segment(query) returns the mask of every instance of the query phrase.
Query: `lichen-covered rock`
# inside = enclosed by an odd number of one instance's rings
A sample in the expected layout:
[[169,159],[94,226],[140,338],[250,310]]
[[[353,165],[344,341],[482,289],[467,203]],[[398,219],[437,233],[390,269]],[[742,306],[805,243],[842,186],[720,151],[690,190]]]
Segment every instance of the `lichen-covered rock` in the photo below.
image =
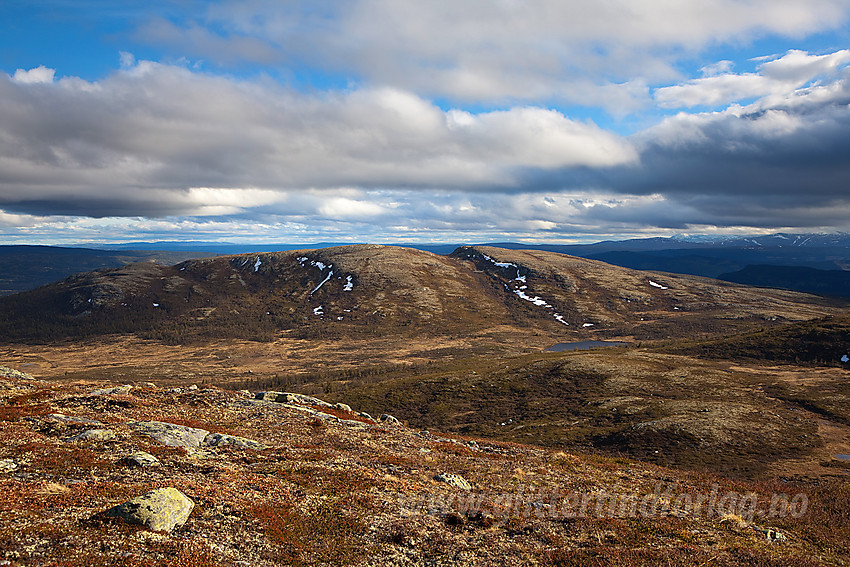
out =
[[321,407],[333,407],[329,403],[314,397],[301,394],[284,392],[268,391],[259,392],[255,395],[255,399],[280,403],[296,403]]
[[129,465],[139,467],[143,467],[156,466],[160,464],[158,459],[149,453],[142,451],[133,453],[124,458],[124,461]]
[[194,508],[194,502],[176,489],[168,487],[154,490],[123,503],[104,512],[104,516],[108,517],[119,518],[129,523],[142,525],[151,530],[169,532],[185,523]]
[[146,421],[144,422],[136,422],[129,424],[130,427],[142,433],[151,437],[165,445],[188,448],[199,448],[210,431],[165,422],[153,421]]
[[89,395],[95,396],[110,395],[128,395],[133,388],[132,384],[119,386],[110,388],[100,389],[92,391]]
[[91,430],[87,430],[68,439],[68,442],[85,441],[110,441],[116,438],[114,431],[107,429],[93,429]]
[[382,414],[379,419],[386,424],[398,425],[402,423],[398,420],[398,419],[391,415],[387,414]]
[[446,483],[456,488],[467,491],[472,490],[472,485],[464,478],[460,475],[452,473],[443,473],[435,476],[434,479],[438,481]]
[[48,419],[65,423],[70,423],[92,425],[102,425],[102,422],[95,420],[87,418],[72,416],[68,416],[63,414],[57,413],[51,413],[46,416],[47,420]]
[[352,412],[352,408],[348,405],[343,403],[337,403],[332,405],[333,409],[336,409],[341,411]]
[[13,378],[30,380],[34,379],[32,375],[4,366],[0,366],[0,376],[9,378]]
[[268,448],[268,446],[256,441],[242,437],[218,433],[211,433],[204,438],[203,445],[214,447],[227,446],[257,450],[262,450]]

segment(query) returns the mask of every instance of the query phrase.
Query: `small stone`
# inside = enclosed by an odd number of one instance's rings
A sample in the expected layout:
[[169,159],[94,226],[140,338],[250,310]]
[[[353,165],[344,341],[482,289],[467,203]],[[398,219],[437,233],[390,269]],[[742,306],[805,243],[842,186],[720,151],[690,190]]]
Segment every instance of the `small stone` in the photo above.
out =
[[129,465],[139,467],[157,466],[161,463],[158,459],[149,453],[142,451],[140,451],[135,453],[131,454],[124,458],[124,461]]
[[381,421],[388,424],[397,425],[401,424],[401,423],[398,419],[391,415],[385,413],[380,416],[380,421]]
[[228,446],[239,448],[244,448],[256,450],[262,450],[268,448],[268,446],[253,440],[241,437],[218,433],[211,433],[204,438],[203,443],[204,445],[213,447]]
[[194,503],[187,497],[175,488],[161,488],[129,500],[104,512],[104,516],[121,519],[127,522],[144,526],[151,530],[169,532],[185,523],[194,508]]
[[0,459],[0,473],[8,473],[17,470],[18,466],[12,459]]
[[361,417],[369,420],[374,421],[374,418],[369,414],[365,412],[359,412],[358,415],[359,416]]
[[472,490],[472,485],[460,475],[452,473],[443,473],[435,476],[434,479],[438,481],[446,483],[456,488],[463,490]]
[[352,408],[348,405],[343,403],[337,403],[332,406],[334,410],[335,409],[342,411],[348,412],[352,412]]
[[200,447],[204,439],[210,432],[206,430],[164,422],[154,421],[148,421],[146,422],[136,422],[129,424],[130,427],[139,431],[153,438],[163,444],[169,446],[174,446],[188,448],[195,448]]
[[198,390],[198,386],[193,384],[188,387],[188,390],[193,391],[194,391]]
[[121,385],[123,386],[94,390],[89,395],[97,396],[106,395],[128,395],[133,388],[133,385]]
[[107,429],[94,429],[85,431],[68,439],[67,442],[86,441],[110,441],[116,438],[114,431]]

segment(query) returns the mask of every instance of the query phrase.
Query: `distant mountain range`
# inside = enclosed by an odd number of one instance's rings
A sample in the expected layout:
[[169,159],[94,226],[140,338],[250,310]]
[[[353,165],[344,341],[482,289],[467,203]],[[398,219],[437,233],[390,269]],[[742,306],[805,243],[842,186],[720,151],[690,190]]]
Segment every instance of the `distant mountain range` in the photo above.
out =
[[286,331],[304,339],[382,336],[468,336],[501,327],[536,328],[555,337],[632,337],[643,340],[734,330],[784,320],[802,320],[836,312],[828,300],[786,291],[760,290],[698,277],[631,270],[588,259],[542,251],[509,250],[490,247],[461,247],[447,256],[407,248],[372,245],[356,245],[312,250],[249,254],[189,260],[171,267],[147,262],[72,276],[60,282],[0,299],[0,335],[8,340],[45,341],[118,333],[131,333],[176,344],[220,337],[267,341]]
[[[627,268],[702,276],[762,287],[773,287],[850,299],[850,233],[829,234],[777,234],[757,236],[717,236],[685,235],[570,245],[532,244],[497,242],[486,245],[504,249],[549,251],[596,260]],[[0,296],[31,289],[62,279],[75,273],[120,266],[133,262],[151,260],[164,264],[173,264],[187,259],[226,254],[262,253],[303,249],[325,249],[351,243],[322,242],[311,244],[236,244],[199,241],[180,242],[142,242],[111,244],[101,249],[48,247],[44,246],[0,246]],[[434,244],[402,243],[397,245],[448,256],[463,244]]]

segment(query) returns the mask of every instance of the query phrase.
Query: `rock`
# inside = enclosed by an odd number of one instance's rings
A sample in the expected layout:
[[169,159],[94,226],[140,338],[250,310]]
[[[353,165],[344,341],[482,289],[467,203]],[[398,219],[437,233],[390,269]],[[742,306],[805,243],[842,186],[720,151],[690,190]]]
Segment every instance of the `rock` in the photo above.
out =
[[259,392],[255,394],[254,398],[258,400],[262,400],[266,401],[277,402],[279,397],[280,398],[286,395],[282,392],[270,391],[265,391],[263,392]]
[[435,476],[434,479],[438,481],[446,483],[456,488],[463,490],[472,490],[472,485],[460,475],[451,473],[443,473]]
[[13,378],[30,380],[34,380],[34,377],[32,375],[4,366],[0,366],[0,376],[9,378]]
[[358,416],[372,421],[375,421],[370,414],[369,414],[365,412],[360,412],[359,411]]
[[111,395],[128,395],[133,388],[133,385],[123,385],[121,386],[95,390],[88,394],[94,396]]
[[124,460],[128,465],[140,467],[156,466],[160,464],[159,460],[148,452],[140,451],[135,453],[131,454],[124,458]]
[[123,503],[104,512],[104,516],[121,519],[129,523],[142,525],[151,530],[169,532],[185,523],[194,508],[194,503],[177,489],[168,487],[154,490]]
[[137,430],[142,433],[151,437],[165,445],[188,448],[196,448],[201,446],[209,431],[197,428],[156,421],[148,421],[129,423],[130,427]]
[[73,416],[69,416],[62,414],[57,413],[47,414],[46,418],[53,420],[65,423],[70,423],[92,425],[102,425],[102,422],[97,421],[92,419]]
[[86,441],[110,441],[116,438],[114,431],[107,429],[91,429],[83,432],[68,439],[67,442]]
[[188,390],[193,391],[194,391],[198,390],[198,386],[193,384],[188,387]]
[[334,409],[347,412],[352,412],[352,408],[346,404],[342,403],[337,403],[332,406],[333,410]]
[[256,441],[241,437],[218,433],[211,433],[204,438],[203,445],[214,447],[227,446],[257,450],[262,450],[268,448],[268,446]]
[[0,473],[7,473],[12,472],[18,469],[18,465],[11,459],[0,459]]
[[314,397],[301,394],[284,392],[267,391],[265,392],[259,392],[255,395],[255,399],[275,402],[280,403],[296,403],[321,407],[332,407],[332,405],[324,401]]
[[391,415],[387,414],[383,414],[379,417],[380,421],[388,424],[396,425],[400,425],[401,423],[398,419]]

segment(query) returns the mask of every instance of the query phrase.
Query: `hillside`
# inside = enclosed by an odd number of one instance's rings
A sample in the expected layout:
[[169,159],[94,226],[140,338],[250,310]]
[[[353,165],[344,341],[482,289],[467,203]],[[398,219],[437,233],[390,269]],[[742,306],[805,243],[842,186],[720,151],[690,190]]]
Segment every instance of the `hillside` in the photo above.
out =
[[166,389],[146,382],[128,385],[42,382],[2,368],[0,390],[0,563],[14,567],[25,565],[172,567],[307,565],[439,565],[644,566],[657,565],[786,566],[844,565],[850,552],[847,484],[744,483],[704,474],[686,474],[651,465],[477,439],[451,437],[411,429],[386,416],[377,421],[344,405],[331,407],[320,400],[280,394],[253,394],[192,386]]
[[622,336],[646,341],[683,333],[693,334],[725,332],[783,320],[801,320],[837,312],[834,304],[794,292],[755,289],[696,277],[631,270],[555,253],[505,250],[486,247],[462,247],[447,257],[411,249],[370,245],[358,245],[324,249],[194,259],[172,266],[144,263],[74,276],[63,281],[0,300],[0,335],[11,341],[37,342],[129,332],[174,344],[214,338],[236,338],[269,341],[287,332],[303,338],[335,338],[391,335],[465,336],[503,325],[533,330],[551,337]]
[[29,290],[55,282],[77,273],[103,269],[116,268],[130,263],[144,261],[154,261],[164,265],[170,265],[187,259],[208,255],[195,251],[175,251],[99,250],[80,248],[68,248],[49,246],[19,246],[0,246],[0,296]]

